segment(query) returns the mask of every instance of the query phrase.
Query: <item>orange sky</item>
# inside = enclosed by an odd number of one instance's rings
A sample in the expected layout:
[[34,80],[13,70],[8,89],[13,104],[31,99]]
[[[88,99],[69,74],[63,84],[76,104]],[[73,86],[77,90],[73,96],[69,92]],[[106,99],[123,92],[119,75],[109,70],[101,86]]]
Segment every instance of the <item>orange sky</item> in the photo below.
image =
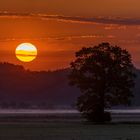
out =
[[104,15],[111,16],[113,15],[118,16],[122,16],[120,15],[127,16],[138,16],[139,18],[140,6],[140,1],[138,0],[1,0],[0,3],[0,7],[1,11],[5,10],[7,11],[11,11],[18,12],[16,11],[23,12],[40,12],[50,14],[56,14],[71,15],[76,16],[74,15],[89,16],[93,16],[97,15],[104,16]]
[[[140,22],[139,12],[140,2],[137,0],[133,0],[133,2],[129,0],[120,0],[116,1],[112,0],[73,0],[69,1],[63,0],[39,0],[41,1],[33,0],[28,1],[18,0],[1,0],[0,5],[0,61],[4,61],[16,64],[20,64],[31,70],[50,70],[63,68],[68,67],[70,62],[74,57],[74,52],[78,50],[84,46],[93,45],[97,44],[103,41],[107,41],[120,46],[129,50],[132,55],[134,64],[140,68]],[[16,59],[15,54],[15,50],[18,45],[24,42],[30,42],[34,44],[38,49],[38,56],[36,60],[30,63],[23,63]],[[25,15],[23,13],[29,13]]]

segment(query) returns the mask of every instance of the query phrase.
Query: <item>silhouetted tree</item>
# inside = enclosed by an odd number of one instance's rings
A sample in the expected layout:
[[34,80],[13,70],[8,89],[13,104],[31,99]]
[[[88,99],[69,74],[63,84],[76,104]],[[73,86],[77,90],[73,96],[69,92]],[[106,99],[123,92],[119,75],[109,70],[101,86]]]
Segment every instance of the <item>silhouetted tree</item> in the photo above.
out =
[[133,63],[132,65],[131,59],[131,55],[124,49],[119,48],[121,47],[116,46],[112,46],[108,43],[103,43],[96,46],[92,46],[88,48],[82,48],[80,51],[76,52],[76,59],[75,61],[71,63],[71,72],[69,76],[70,84],[73,85],[77,86],[81,90],[82,94],[78,99],[77,103],[78,109],[88,120],[96,122],[102,122],[109,121],[111,120],[111,116],[109,112],[104,111],[105,108],[110,108],[111,106],[118,105],[129,105],[131,100],[133,96],[132,90],[134,86],[134,76],[135,78]]

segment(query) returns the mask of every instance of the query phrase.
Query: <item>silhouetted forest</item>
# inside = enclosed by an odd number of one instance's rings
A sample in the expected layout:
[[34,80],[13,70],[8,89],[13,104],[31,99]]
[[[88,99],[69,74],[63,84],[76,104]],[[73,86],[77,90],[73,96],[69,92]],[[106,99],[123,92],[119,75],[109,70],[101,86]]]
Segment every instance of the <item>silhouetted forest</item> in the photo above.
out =
[[[0,63],[0,106],[4,108],[26,108],[30,107],[35,108],[63,108],[74,107],[77,98],[80,94],[79,90],[73,87],[69,86],[68,79],[69,69],[65,69],[54,71],[41,71],[39,72],[35,71],[25,70],[23,66],[16,65],[7,63]],[[140,82],[140,70],[136,70],[137,77],[136,82],[136,86],[134,91],[135,97],[133,100],[133,105],[140,105],[140,92],[139,94],[140,88],[139,84]]]

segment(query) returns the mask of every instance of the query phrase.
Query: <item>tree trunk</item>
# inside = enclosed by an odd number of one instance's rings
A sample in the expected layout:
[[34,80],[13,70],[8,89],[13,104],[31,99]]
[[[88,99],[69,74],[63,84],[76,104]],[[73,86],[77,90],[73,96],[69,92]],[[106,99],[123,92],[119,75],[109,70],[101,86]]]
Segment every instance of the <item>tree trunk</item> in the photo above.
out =
[[105,83],[106,82],[102,81],[100,89],[100,93],[99,97],[100,95],[99,99],[100,97],[99,101],[100,99],[99,103],[100,101],[99,108],[99,113],[100,111],[99,115],[100,113],[101,122],[105,122],[104,114],[105,114],[104,110],[105,106]]

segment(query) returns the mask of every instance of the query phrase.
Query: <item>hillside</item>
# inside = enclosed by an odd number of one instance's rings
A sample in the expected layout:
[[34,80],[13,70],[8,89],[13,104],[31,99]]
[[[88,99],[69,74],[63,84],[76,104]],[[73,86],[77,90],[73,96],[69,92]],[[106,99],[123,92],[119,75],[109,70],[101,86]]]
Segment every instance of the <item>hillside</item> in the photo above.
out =
[[[30,107],[51,108],[56,108],[73,107],[75,103],[76,99],[80,94],[79,90],[73,87],[69,86],[68,82],[68,78],[67,78],[69,71],[68,69],[59,70],[51,72],[42,71],[38,72],[26,70],[21,66],[11,64],[7,63],[0,63],[0,106],[5,108],[9,106],[13,108],[17,107],[22,108]],[[139,85],[140,81],[140,70],[136,70],[137,76],[136,82],[136,86],[134,90],[135,97],[133,100],[133,105],[139,105],[140,107],[140,93],[139,95],[140,87]]]
[[21,106],[25,106],[26,104],[37,105],[41,106],[42,107],[56,107],[73,106],[77,97],[80,93],[79,90],[73,87],[69,86],[67,77],[68,75],[68,69],[61,70],[50,72],[44,72],[46,71],[38,72],[26,70],[21,66],[19,66],[7,63],[0,63],[0,103],[6,105],[4,106],[11,104],[11,106],[17,106],[14,104],[20,104]]

